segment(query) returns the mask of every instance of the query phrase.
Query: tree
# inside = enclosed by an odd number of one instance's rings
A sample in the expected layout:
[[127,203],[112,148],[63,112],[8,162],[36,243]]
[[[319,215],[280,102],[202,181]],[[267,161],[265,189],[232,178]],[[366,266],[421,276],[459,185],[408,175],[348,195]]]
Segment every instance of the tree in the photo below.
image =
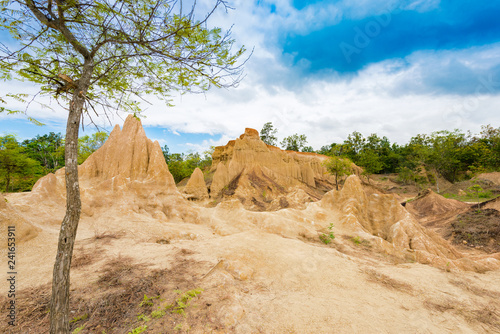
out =
[[269,145],[277,146],[277,137],[275,136],[278,130],[273,127],[272,122],[269,122],[265,123],[261,131],[260,132],[260,136],[261,140],[265,143]]
[[310,153],[314,152],[314,150],[312,146],[305,146],[302,148],[302,152],[310,152]]
[[109,136],[107,132],[101,131],[94,133],[90,136],[86,135],[78,139],[78,163],[81,164],[94,152],[102,146]]
[[38,161],[44,168],[46,172],[52,172],[64,166],[64,139],[60,133],[49,132],[49,134],[41,135],[37,135],[35,138],[24,140],[22,144],[26,149],[25,151],[29,156],[29,157]]
[[33,175],[41,166],[37,161],[30,158],[24,153],[24,148],[20,146],[15,137],[11,135],[0,137],[0,175],[5,181],[5,192],[12,191],[13,190],[12,181],[15,177],[20,178],[27,177],[33,179]]
[[359,161],[358,156],[361,152],[364,147],[366,140],[361,133],[360,133],[356,131],[349,135],[348,134],[348,138],[344,141],[343,145],[344,154],[351,159],[354,163],[358,164]]
[[297,151],[297,152],[301,151],[302,147],[303,149],[307,143],[307,137],[304,135],[293,134],[293,135],[287,137],[283,139],[283,141],[279,144],[286,150]]
[[[41,93],[36,96],[51,96],[61,104],[67,103],[67,117],[65,158],[67,201],[66,215],[62,221],[53,276],[50,312],[50,333],[69,333],[69,278],[72,253],[81,210],[80,192],[78,181],[78,134],[81,120],[84,116],[92,120],[91,112],[97,114],[98,109],[107,112],[114,110],[125,110],[140,114],[140,100],[150,93],[167,100],[169,92],[176,89],[185,92],[207,91],[210,87],[230,87],[239,81],[242,67],[236,63],[245,50],[241,47],[233,53],[232,48],[234,41],[230,37],[230,31],[223,33],[220,28],[209,29],[207,20],[219,6],[226,7],[225,0],[216,0],[213,9],[201,20],[196,20],[194,5],[188,13],[183,12],[182,0],[143,0],[139,1],[75,0],[69,1],[1,0],[0,27],[8,31],[17,42],[15,51],[5,45],[0,45],[0,77],[4,79],[19,78],[39,84]],[[26,101],[26,95],[17,93],[16,98]],[[0,106],[0,111],[7,110],[5,106]]]
[[166,146],[165,144],[162,148],[162,152],[165,160],[168,165],[170,158],[169,151],[170,153],[169,148],[167,145]]
[[336,190],[339,190],[338,185],[341,178],[352,173],[352,162],[348,158],[344,158],[333,155],[330,159],[326,161],[325,166],[328,171],[335,176],[336,184]]
[[368,181],[369,182],[370,182],[369,175],[379,173],[383,168],[383,164],[381,161],[379,156],[372,150],[363,150],[361,154],[360,153],[359,161],[360,165],[364,167],[364,169],[363,174],[367,177]]

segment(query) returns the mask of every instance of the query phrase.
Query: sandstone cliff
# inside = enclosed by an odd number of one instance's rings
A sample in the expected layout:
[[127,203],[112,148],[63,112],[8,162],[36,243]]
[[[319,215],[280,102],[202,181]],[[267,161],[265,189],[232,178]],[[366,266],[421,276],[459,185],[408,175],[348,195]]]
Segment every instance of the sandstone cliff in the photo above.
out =
[[[116,207],[123,213],[131,212],[140,213],[145,213],[159,219],[180,218],[185,215],[178,210],[185,202],[183,196],[178,192],[173,178],[169,171],[158,142],[154,142],[147,138],[140,120],[129,114],[124,123],[123,129],[116,125],[104,145],[91,155],[87,159],[79,168],[79,180],[82,202],[82,215],[93,216],[96,211],[109,210]],[[38,180],[31,193],[17,203],[18,208],[23,211],[44,217],[47,222],[60,223],[65,211],[65,169],[61,168],[54,174],[50,174]],[[41,208],[35,214],[31,207],[35,204]]]
[[353,175],[346,180],[343,190],[328,192],[318,204],[322,207],[340,212],[340,223],[343,227],[361,235],[370,235],[375,236],[379,248],[387,253],[426,264],[430,264],[444,269],[457,268],[469,270],[490,270],[500,267],[500,254],[479,256],[475,257],[474,261],[460,253],[445,240],[432,231],[426,229],[418,223],[414,216],[401,206],[394,196],[373,193],[369,194],[365,191],[358,177]]
[[256,130],[247,128],[244,133],[238,139],[229,141],[227,145],[216,147],[212,157],[212,165],[211,170],[213,177],[210,187],[210,197],[215,198],[224,198],[231,197],[238,198],[246,208],[260,211],[265,210],[274,210],[291,206],[301,206],[305,202],[319,200],[324,193],[332,189],[334,184],[334,178],[328,174],[323,164],[328,157],[313,153],[285,151],[273,146],[267,145],[260,139],[259,134]]

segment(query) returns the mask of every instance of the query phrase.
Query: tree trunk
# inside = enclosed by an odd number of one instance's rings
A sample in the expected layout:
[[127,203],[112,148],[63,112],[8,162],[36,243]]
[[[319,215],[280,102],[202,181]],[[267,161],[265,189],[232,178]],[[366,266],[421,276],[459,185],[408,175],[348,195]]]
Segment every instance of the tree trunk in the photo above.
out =
[[437,170],[435,170],[436,185],[436,189],[438,194],[440,193],[439,185],[438,174]]
[[66,192],[66,213],[62,222],[59,236],[58,247],[53,272],[52,292],[50,308],[50,334],[69,334],[69,301],[70,279],[70,269],[75,239],[81,211],[81,204],[78,177],[78,136],[81,116],[85,100],[85,95],[89,85],[92,69],[91,63],[87,60],[85,64],[79,86],[75,90],[70,105],[66,131],[65,168]]

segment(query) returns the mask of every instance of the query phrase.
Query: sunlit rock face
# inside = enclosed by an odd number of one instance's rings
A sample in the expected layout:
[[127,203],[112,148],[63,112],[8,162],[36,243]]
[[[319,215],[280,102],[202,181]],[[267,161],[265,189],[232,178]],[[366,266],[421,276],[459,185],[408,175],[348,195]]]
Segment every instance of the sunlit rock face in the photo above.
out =
[[334,186],[334,177],[328,174],[323,164],[328,157],[314,153],[286,151],[264,143],[256,130],[248,128],[238,139],[229,141],[227,145],[216,147],[212,157],[212,164],[211,171],[213,175],[209,193],[212,198],[223,197],[231,197],[238,198],[246,208],[258,210],[276,210],[280,208],[302,206],[306,202],[317,201]]

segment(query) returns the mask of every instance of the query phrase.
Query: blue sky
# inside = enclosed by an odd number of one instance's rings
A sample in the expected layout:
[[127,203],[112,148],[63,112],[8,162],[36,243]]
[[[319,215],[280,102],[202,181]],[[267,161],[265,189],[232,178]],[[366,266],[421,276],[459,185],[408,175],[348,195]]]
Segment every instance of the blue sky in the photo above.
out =
[[[295,133],[306,134],[309,142],[315,149],[332,142],[340,142],[355,130],[367,136],[373,132],[402,144],[418,133],[457,128],[479,132],[481,124],[500,127],[500,1],[429,0],[404,1],[386,0],[301,1],[295,0],[234,0],[229,3],[236,10],[216,12],[210,23],[227,29],[233,25],[233,38],[255,52],[246,65],[246,76],[238,87],[230,90],[212,90],[203,95],[174,96],[175,107],[167,108],[152,98],[144,113],[147,117],[143,121],[148,136],[170,147],[171,152],[203,151],[211,145],[223,145],[243,132],[246,126],[260,130],[265,122],[271,121],[278,130],[279,139]],[[0,134],[13,132],[24,138],[52,131],[64,133],[65,115],[64,110],[46,111],[33,104],[27,112],[49,125],[41,128],[30,125],[22,116],[0,116]],[[29,83],[1,83],[0,95],[10,90],[37,92]],[[112,123],[122,124],[125,114],[111,115]],[[201,10],[208,5],[208,1],[199,1]],[[91,127],[86,127],[85,133],[92,132]]]

